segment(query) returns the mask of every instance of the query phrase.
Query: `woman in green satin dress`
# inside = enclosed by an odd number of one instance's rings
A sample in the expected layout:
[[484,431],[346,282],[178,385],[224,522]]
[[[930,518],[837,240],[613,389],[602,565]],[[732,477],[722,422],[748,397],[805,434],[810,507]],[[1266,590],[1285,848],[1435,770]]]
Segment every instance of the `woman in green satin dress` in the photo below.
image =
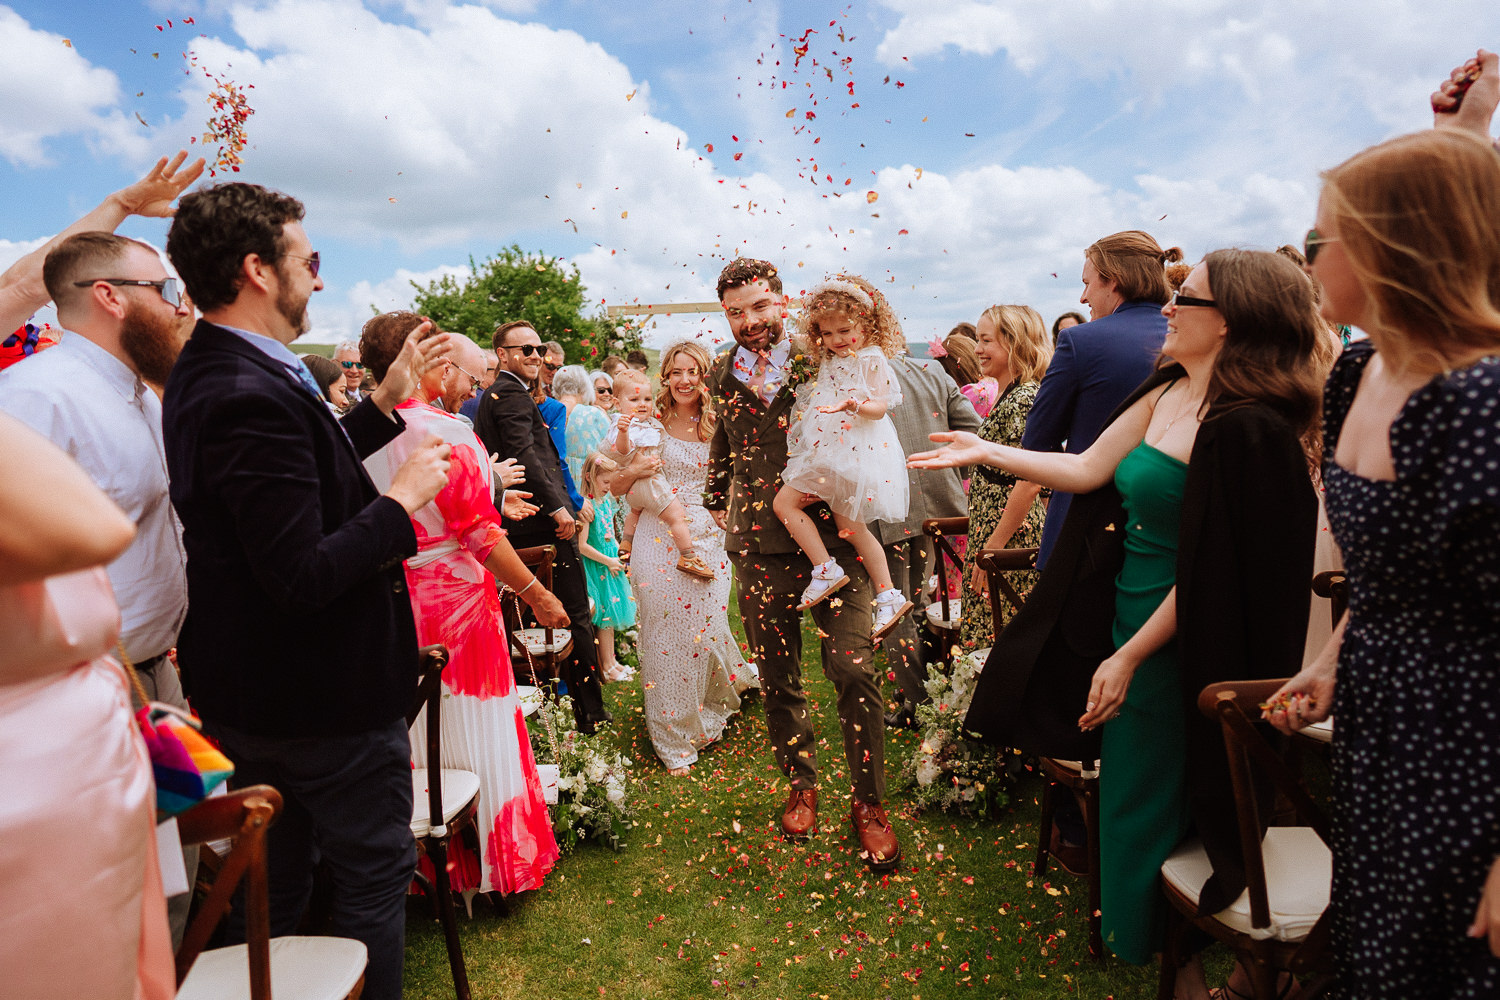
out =
[[[1201,664],[1188,676],[1179,661],[1177,577],[1185,492],[1201,426],[1240,406],[1275,411],[1269,422],[1293,449],[1314,443],[1322,372],[1315,353],[1321,329],[1310,282],[1291,262],[1270,253],[1229,250],[1209,254],[1162,310],[1169,323],[1161,367],[1171,360],[1180,374],[1139,397],[1080,455],[1030,452],[989,442],[959,431],[932,435],[948,447],[910,457],[914,467],[987,464],[1055,490],[1084,494],[1114,482],[1124,503],[1124,561],[1117,579],[1113,634],[1117,652],[1099,664],[1077,724],[1086,730],[1104,725],[1100,788],[1101,892],[1105,943],[1127,962],[1144,963],[1161,950],[1165,904],[1159,889],[1159,866],[1190,831],[1186,689],[1202,678]],[[1178,974],[1177,997],[1193,1000],[1208,997],[1202,966],[1195,957]],[[1199,586],[1213,586],[1242,567],[1218,564],[1194,575]],[[1289,475],[1307,475],[1295,459]],[[1310,480],[1291,487],[1311,491]]]

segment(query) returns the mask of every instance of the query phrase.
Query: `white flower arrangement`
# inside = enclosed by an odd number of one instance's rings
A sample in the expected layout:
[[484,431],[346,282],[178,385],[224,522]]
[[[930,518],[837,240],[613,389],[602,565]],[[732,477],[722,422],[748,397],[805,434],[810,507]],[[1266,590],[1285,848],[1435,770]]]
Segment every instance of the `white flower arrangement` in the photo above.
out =
[[577,731],[569,697],[556,700],[546,699],[536,713],[541,725],[532,727],[532,749],[538,763],[557,765],[557,803],[550,807],[554,833],[562,850],[569,851],[582,841],[597,839],[616,850],[622,849],[624,832],[634,825],[634,809],[628,798],[630,761],[594,736],[585,736]]
[[966,814],[982,813],[1004,805],[1009,801],[1003,787],[1017,758],[1014,752],[982,743],[962,731],[978,679],[985,657],[972,654],[956,658],[951,677],[933,669],[925,685],[930,700],[914,709],[922,739],[901,768],[897,778],[902,787],[911,789],[918,808],[935,808]]

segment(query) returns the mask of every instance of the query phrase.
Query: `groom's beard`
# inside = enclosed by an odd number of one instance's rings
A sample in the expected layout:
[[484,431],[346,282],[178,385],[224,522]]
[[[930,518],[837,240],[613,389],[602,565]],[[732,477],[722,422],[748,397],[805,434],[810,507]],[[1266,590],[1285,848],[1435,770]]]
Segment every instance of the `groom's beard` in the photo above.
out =
[[761,351],[768,351],[783,339],[784,331],[784,325],[780,316],[748,327],[745,332],[745,339],[757,344],[761,335],[765,335],[764,345],[750,349]]

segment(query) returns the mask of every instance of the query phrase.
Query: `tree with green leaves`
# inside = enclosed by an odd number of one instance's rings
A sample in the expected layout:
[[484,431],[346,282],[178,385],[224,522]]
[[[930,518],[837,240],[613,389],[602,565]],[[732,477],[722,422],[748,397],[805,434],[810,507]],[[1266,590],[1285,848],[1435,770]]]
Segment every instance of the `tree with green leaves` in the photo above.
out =
[[612,342],[623,339],[601,310],[596,317],[585,316],[585,291],[577,266],[565,267],[559,258],[524,251],[514,244],[481,263],[470,258],[470,275],[462,283],[450,274],[428,284],[411,283],[415,293],[411,311],[430,317],[444,330],[464,334],[486,348],[491,346],[493,330],[504,323],[525,319],[545,341],[554,340],[563,345],[568,362],[593,366],[604,355],[620,349]]

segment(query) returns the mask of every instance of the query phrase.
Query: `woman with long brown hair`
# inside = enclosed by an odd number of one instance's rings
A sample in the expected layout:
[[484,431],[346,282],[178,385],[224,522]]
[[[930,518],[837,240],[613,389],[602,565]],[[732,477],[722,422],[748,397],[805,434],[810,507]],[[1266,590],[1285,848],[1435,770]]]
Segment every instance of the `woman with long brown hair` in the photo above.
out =
[[[1350,996],[1489,997],[1500,995],[1500,755],[1494,735],[1500,707],[1500,247],[1500,159],[1483,141],[1459,131],[1436,131],[1394,139],[1365,151],[1328,172],[1306,249],[1328,321],[1360,327],[1370,338],[1346,348],[1325,391],[1323,468],[1329,521],[1344,558],[1350,589],[1348,611],[1321,656],[1283,687],[1267,717],[1289,732],[1333,714],[1333,915],[1342,986]],[[1489,106],[1494,108],[1495,55],[1483,53]]]
[[[1215,872],[1201,892],[1206,910],[1227,906],[1245,887],[1227,768],[1219,729],[1191,708],[1198,691],[1212,680],[1289,674],[1299,666],[1306,625],[1316,503],[1309,475],[1308,448],[1315,442],[1319,376],[1312,354],[1319,330],[1310,281],[1288,261],[1271,253],[1222,249],[1206,256],[1162,310],[1168,329],[1159,370],[1129,398],[1093,445],[1080,455],[1030,452],[955,432],[932,435],[951,446],[911,457],[917,467],[980,464],[1006,469],[1017,477],[1077,494],[1057,546],[1029,600],[997,641],[977,686],[966,727],[998,742],[1064,758],[1101,759],[1100,802],[1102,916],[1106,941],[1125,960],[1144,964],[1161,948],[1164,908],[1158,885],[1160,865],[1191,831],[1203,840]],[[1194,1000],[1207,996],[1201,963],[1194,958],[1178,974],[1178,996]]]

